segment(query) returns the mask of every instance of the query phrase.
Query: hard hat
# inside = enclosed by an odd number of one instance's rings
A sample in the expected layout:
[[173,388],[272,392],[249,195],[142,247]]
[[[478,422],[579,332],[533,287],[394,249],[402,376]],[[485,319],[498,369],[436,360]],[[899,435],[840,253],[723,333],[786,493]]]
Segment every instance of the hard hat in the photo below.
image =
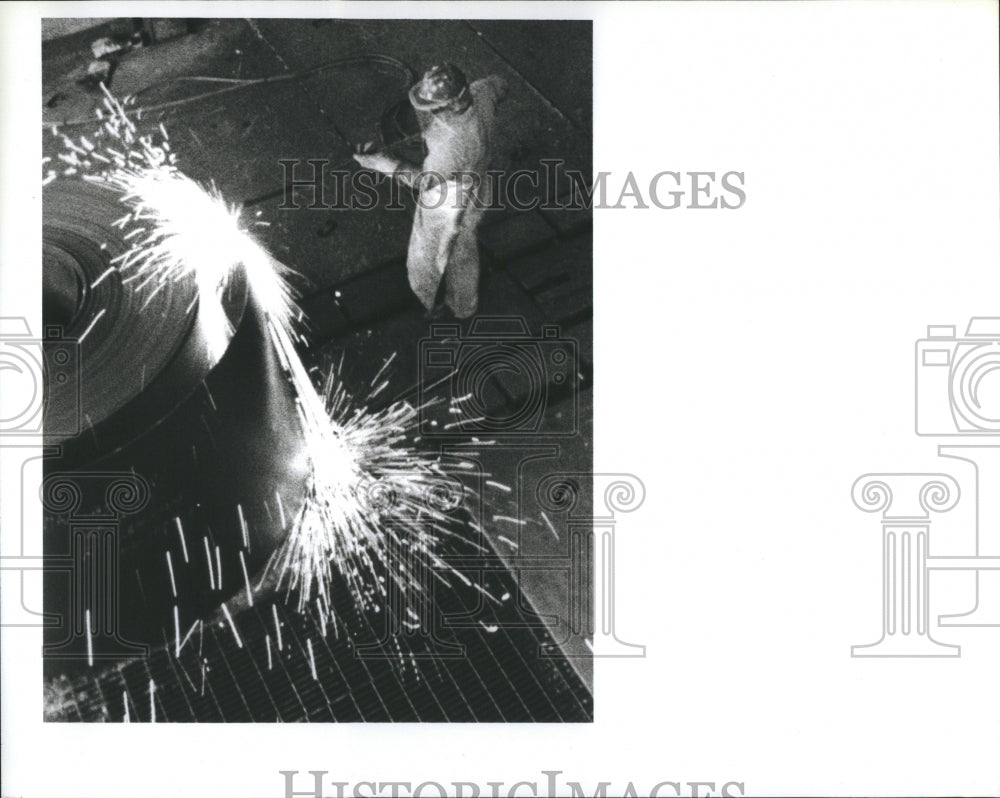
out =
[[410,102],[416,110],[429,111],[438,110],[449,106],[459,111],[465,110],[472,102],[468,82],[463,72],[456,66],[448,63],[431,67],[425,72],[420,82],[414,85],[409,92]]

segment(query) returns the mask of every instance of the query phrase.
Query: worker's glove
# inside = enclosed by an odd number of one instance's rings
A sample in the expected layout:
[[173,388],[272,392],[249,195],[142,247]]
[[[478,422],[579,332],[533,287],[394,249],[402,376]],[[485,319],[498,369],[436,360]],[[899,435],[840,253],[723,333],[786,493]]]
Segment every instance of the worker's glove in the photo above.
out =
[[383,153],[374,151],[375,144],[372,141],[357,147],[357,151],[353,156],[354,160],[363,167],[377,171],[386,174],[392,174],[397,171],[398,165],[397,160]]

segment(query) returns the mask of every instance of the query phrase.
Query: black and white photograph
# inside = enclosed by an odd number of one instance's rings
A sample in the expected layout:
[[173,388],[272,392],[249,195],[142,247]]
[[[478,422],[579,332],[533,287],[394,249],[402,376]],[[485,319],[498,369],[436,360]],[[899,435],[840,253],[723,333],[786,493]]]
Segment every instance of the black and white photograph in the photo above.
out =
[[1000,796],[1000,4],[995,0],[622,0],[234,0],[38,2],[0,3],[0,798],[751,798],[755,796]]
[[593,716],[589,535],[591,480],[590,390],[592,261],[590,209],[573,192],[590,186],[592,34],[588,21],[115,18],[42,20],[44,347],[54,384],[44,425],[58,451],[44,462],[45,614],[65,621],[45,628],[45,717],[52,721],[167,722],[324,721],[589,722]]

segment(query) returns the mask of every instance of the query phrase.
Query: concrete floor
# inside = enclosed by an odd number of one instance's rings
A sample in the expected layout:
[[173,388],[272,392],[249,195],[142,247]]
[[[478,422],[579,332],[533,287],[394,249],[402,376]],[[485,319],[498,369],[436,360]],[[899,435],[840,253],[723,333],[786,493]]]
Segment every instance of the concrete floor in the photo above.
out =
[[[420,341],[429,334],[429,323],[406,285],[405,258],[413,211],[282,210],[284,171],[278,159],[322,158],[349,168],[354,143],[376,138],[383,113],[406,96],[407,80],[397,69],[323,69],[330,60],[359,53],[382,52],[402,61],[416,73],[444,59],[460,65],[471,80],[493,74],[505,76],[510,88],[499,114],[500,166],[540,170],[539,159],[556,157],[589,175],[591,168],[591,23],[525,21],[224,20],[203,21],[196,32],[135,49],[120,58],[109,85],[115,95],[138,94],[137,106],[161,106],[138,123],[166,126],[182,169],[197,180],[213,180],[230,201],[246,203],[267,224],[258,235],[271,252],[302,275],[303,306],[314,323],[313,356],[317,361],[345,356],[345,379],[360,392],[388,356],[395,352],[391,387],[384,397],[417,395]],[[532,336],[538,336],[543,325],[558,325],[560,337],[575,342],[579,357],[575,384],[559,390],[547,385],[544,429],[576,429],[569,436],[521,435],[482,450],[482,469],[492,479],[516,489],[486,493],[485,531],[515,570],[525,557],[569,557],[568,520],[549,515],[558,535],[541,522],[532,484],[550,472],[591,472],[592,274],[591,219],[589,210],[532,211],[490,210],[479,233],[484,264],[479,315],[523,317]],[[74,135],[85,133],[101,95],[78,82],[90,59],[89,44],[105,32],[94,28],[43,43],[43,113],[46,126],[57,125]],[[530,571],[520,581],[541,614],[552,616],[556,639],[565,637],[571,590],[565,573]],[[293,78],[272,84],[242,87],[210,98],[188,101],[191,96],[221,85],[190,77],[249,79],[294,74]],[[493,403],[517,409],[519,387],[494,378]],[[591,678],[590,660],[580,637],[566,644],[587,683]],[[544,459],[524,468],[527,446],[553,446]],[[493,516],[509,516],[524,520],[516,535]],[[45,130],[45,155],[58,151],[58,141]]]

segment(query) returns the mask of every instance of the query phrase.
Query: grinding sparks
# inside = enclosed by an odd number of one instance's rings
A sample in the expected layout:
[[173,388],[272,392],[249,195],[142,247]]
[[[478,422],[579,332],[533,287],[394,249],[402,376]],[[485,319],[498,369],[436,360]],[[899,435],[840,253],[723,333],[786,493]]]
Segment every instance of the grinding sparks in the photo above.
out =
[[127,276],[124,281],[137,283],[136,289],[149,289],[147,301],[168,282],[193,278],[198,288],[199,306],[197,321],[207,342],[210,356],[215,360],[221,359],[233,331],[221,301],[228,281],[233,257],[245,243],[237,222],[239,214],[237,209],[226,205],[213,185],[205,189],[170,165],[148,168],[127,168],[113,172],[106,180],[107,185],[120,191],[124,202],[133,208],[133,213],[121,223],[131,225],[140,234],[129,240],[131,248],[114,261]]
[[82,343],[87,336],[98,322],[106,313],[106,308],[102,308],[94,317],[90,323],[78,339],[78,343]]
[[178,648],[178,653],[184,646],[190,638],[196,628],[201,629],[202,625],[202,621],[199,619],[194,622],[187,632],[184,637],[181,641]]
[[248,605],[252,607],[254,603],[253,598],[253,594],[251,589],[249,577],[243,552],[239,551],[239,557],[244,580]]
[[314,653],[311,639],[307,639],[307,645],[310,667],[313,680],[318,681],[318,676],[316,666]]
[[[202,326],[214,357],[220,357],[233,333],[221,299],[236,274],[242,276],[257,307],[262,311],[266,329],[283,370],[296,395],[296,406],[305,442],[303,458],[307,476],[306,499],[288,525],[288,537],[273,563],[282,585],[297,593],[300,612],[316,597],[328,611],[334,586],[348,588],[358,610],[380,609],[393,583],[406,595],[427,591],[426,574],[447,584],[447,573],[466,581],[443,561],[438,551],[442,538],[456,534],[449,513],[466,502],[466,487],[445,473],[438,458],[415,449],[418,409],[403,401],[374,412],[352,400],[331,370],[319,389],[296,349],[302,339],[302,314],[293,301],[288,270],[255,242],[237,207],[227,203],[214,185],[202,186],[178,170],[165,130],[141,136],[119,102],[107,94],[102,129],[97,141],[64,139],[66,167],[86,173],[86,178],[118,192],[128,211],[118,222],[129,249],[114,261],[126,284],[153,294],[174,281],[193,280],[198,292],[197,323]],[[204,541],[209,588],[221,589],[222,573],[218,547],[213,560],[207,537]],[[370,382],[368,401],[384,391],[388,383],[383,377],[391,357]],[[236,506],[245,548],[250,549],[250,536],[242,506]],[[175,520],[186,563],[189,558],[179,517]],[[277,646],[282,649],[281,631],[276,619]],[[279,496],[279,514],[285,519]]]
[[222,602],[221,606],[226,620],[237,644],[239,648],[243,648],[243,643],[230,612],[226,603]]
[[186,541],[181,521],[179,517],[175,517],[174,520],[175,524],[181,544],[185,564],[189,562],[188,552],[186,544]]
[[204,189],[177,169],[175,155],[171,152],[168,137],[162,125],[152,133],[141,134],[124,109],[130,101],[119,102],[102,86],[105,94],[103,109],[99,114],[100,126],[92,141],[85,136],[75,140],[62,135],[63,152],[57,158],[66,165],[62,175],[82,174],[83,179],[118,192],[130,211],[116,222],[129,249],[111,262],[126,276],[122,282],[136,282],[135,290],[148,289],[147,302],[169,281],[194,278],[201,306],[197,323],[203,328],[211,357],[219,358],[227,345],[231,329],[220,300],[233,256],[230,246],[243,243],[243,237],[225,235],[236,227],[239,210],[224,203],[213,185]]
[[[200,291],[219,295],[232,271],[242,267],[253,296],[265,313],[266,327],[283,368],[294,389],[308,465],[307,499],[291,523],[290,535],[279,557],[278,569],[288,588],[297,592],[302,610],[315,592],[328,599],[331,589],[331,566],[337,570],[361,608],[379,603],[388,589],[377,577],[386,570],[404,591],[423,589],[403,557],[396,568],[389,552],[403,549],[426,556],[437,572],[447,569],[433,550],[448,521],[444,512],[425,501],[446,478],[436,461],[406,445],[406,438],[417,426],[418,410],[403,402],[375,414],[356,407],[331,374],[319,393],[297,351],[299,314],[292,301],[285,268],[266,253],[239,226],[237,216],[217,212],[211,226],[216,242],[215,254],[207,262],[189,254],[199,249],[193,242],[203,237],[202,228],[173,219],[164,226],[169,235],[152,230],[144,241],[155,243],[153,255],[141,252],[122,265],[149,280],[177,279],[195,273]],[[132,187],[125,200],[148,187],[154,192],[137,200],[147,216],[162,219],[172,213],[172,203],[158,205],[161,185],[155,181]],[[250,544],[242,507],[238,508],[245,546]],[[198,187],[193,182],[174,176],[168,180],[184,180],[184,193]],[[221,572],[208,575],[217,588]],[[182,239],[186,242],[174,252],[173,247]],[[220,302],[201,305],[221,308]],[[372,395],[383,389],[381,382]]]
[[452,571],[435,551],[441,538],[450,534],[447,511],[464,501],[464,487],[444,474],[439,462],[414,449],[408,440],[417,426],[418,411],[407,403],[398,403],[378,412],[355,408],[331,371],[323,387],[321,405],[303,408],[303,423],[313,470],[307,500],[293,522],[292,533],[279,561],[281,572],[288,576],[289,586],[299,590],[300,607],[308,600],[313,589],[329,603],[332,565],[350,588],[360,608],[377,607],[387,594],[387,584],[380,576],[385,572],[405,595],[430,587],[422,583],[414,558],[428,563],[433,576],[445,582],[443,574]]
[[169,573],[172,595],[175,599],[177,596],[177,591],[175,577],[170,552],[166,550],[165,554]]
[[240,523],[244,546],[248,551],[250,547],[248,528],[241,504],[237,504],[237,509]]
[[87,645],[87,651],[88,665],[93,668],[93,653],[92,640],[91,617],[90,609],[85,609],[85,623],[87,635],[86,639]]
[[281,624],[277,612],[277,608],[275,604],[272,604],[271,606],[275,629],[278,649],[280,652],[283,648],[283,644],[281,630]]
[[215,592],[216,586],[215,580],[212,557],[207,537],[203,537],[204,548],[205,552],[210,589]]
[[551,521],[545,513],[546,512],[542,511],[541,516],[545,523],[548,528],[557,541],[560,539],[558,534],[555,529]]

